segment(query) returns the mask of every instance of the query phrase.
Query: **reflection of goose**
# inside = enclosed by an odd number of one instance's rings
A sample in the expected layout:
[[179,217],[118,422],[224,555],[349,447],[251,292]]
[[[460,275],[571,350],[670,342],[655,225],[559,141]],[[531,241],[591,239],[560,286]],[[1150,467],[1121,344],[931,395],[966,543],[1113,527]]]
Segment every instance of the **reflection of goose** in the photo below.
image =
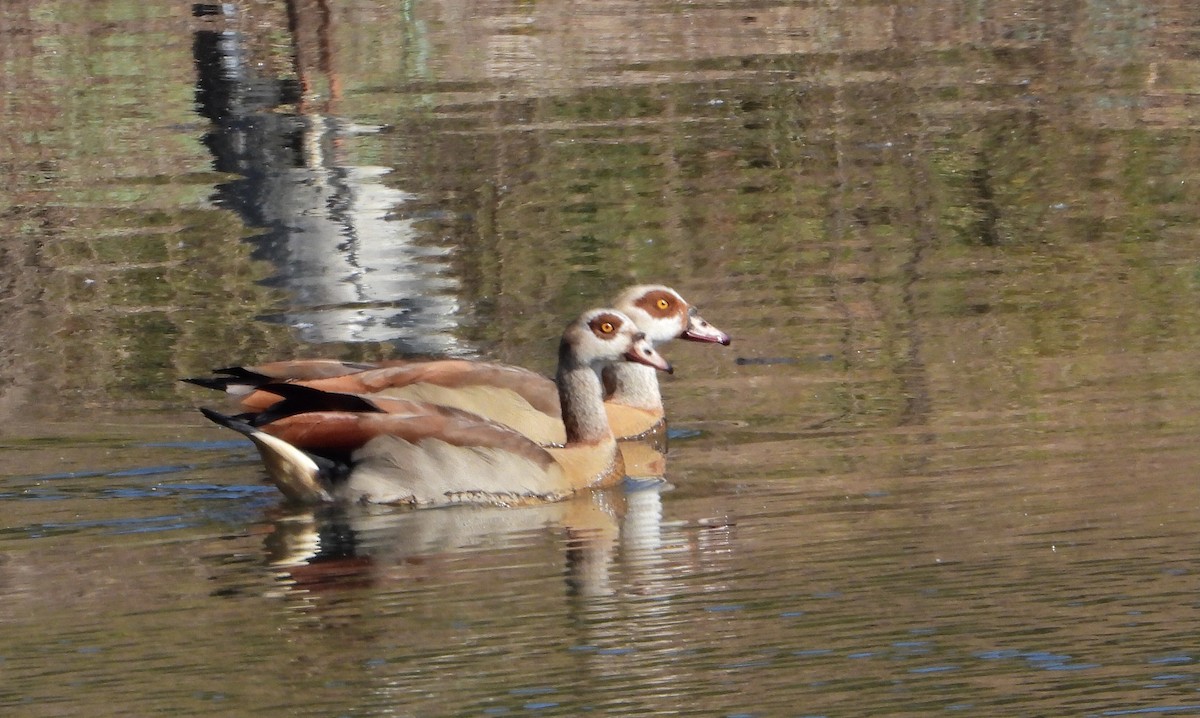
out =
[[[321,590],[381,583],[397,573],[427,573],[445,571],[445,558],[455,556],[455,570],[469,570],[476,554],[482,555],[489,568],[497,568],[494,551],[521,551],[547,530],[562,530],[566,578],[571,595],[603,595],[611,593],[611,571],[621,518],[626,513],[625,493],[618,488],[582,493],[562,502],[515,508],[484,506],[456,506],[439,510],[399,512],[363,506],[338,506],[320,510],[298,509],[276,520],[265,541],[268,561],[291,590],[319,594]],[[511,559],[513,566],[528,563],[524,556]]]
[[[469,411],[514,428],[540,444],[562,444],[566,439],[555,383],[527,370],[490,363],[455,360],[404,362],[373,369],[368,365],[315,360],[278,362],[257,367],[237,367],[221,370],[226,376],[187,380],[202,385],[244,395],[243,404],[250,409],[263,410],[279,399],[271,393],[252,390],[255,385],[270,381],[293,380],[328,391],[421,400]],[[614,307],[629,316],[654,346],[677,338],[728,345],[730,337],[708,323],[675,290],[657,284],[631,287],[619,296]],[[653,368],[624,362],[604,368],[605,409],[615,437],[637,438],[661,428],[665,417],[658,379]]]
[[282,384],[278,389],[288,399],[258,417],[228,417],[205,410],[208,418],[248,436],[257,446],[273,482],[290,498],[309,501],[345,500],[427,506],[463,503],[521,504],[560,500],[585,487],[607,485],[624,476],[624,467],[603,408],[600,369],[625,359],[670,372],[671,366],[656,353],[629,318],[613,309],[587,311],[563,331],[556,380],[566,428],[566,446],[545,449],[509,428],[451,408],[414,402],[392,413],[383,412],[364,399]]
[[[498,568],[494,551],[521,551],[547,530],[561,530],[568,595],[584,597],[613,597],[621,594],[663,596],[680,589],[661,555],[661,492],[667,488],[666,482],[636,482],[625,486],[581,493],[565,501],[517,508],[486,506],[456,506],[438,510],[400,512],[367,506],[333,506],[319,509],[296,508],[275,519],[264,543],[267,561],[291,589],[312,592],[380,583],[395,571],[428,573],[445,570],[444,558],[457,555],[456,571],[469,570],[472,554],[483,554],[489,568]],[[510,559],[512,566],[528,563],[524,556]],[[619,560],[624,569],[615,577],[612,564]],[[664,581],[666,588],[654,589],[654,581]],[[617,578],[631,586],[622,588]]]

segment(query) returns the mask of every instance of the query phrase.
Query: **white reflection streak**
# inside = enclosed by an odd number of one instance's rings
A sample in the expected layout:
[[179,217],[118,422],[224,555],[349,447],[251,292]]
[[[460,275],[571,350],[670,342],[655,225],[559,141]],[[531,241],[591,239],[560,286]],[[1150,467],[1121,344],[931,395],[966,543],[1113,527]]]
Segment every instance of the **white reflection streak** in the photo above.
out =
[[396,208],[415,196],[384,185],[380,179],[392,170],[382,167],[341,165],[328,155],[348,136],[374,130],[362,127],[344,128],[337,120],[321,115],[304,115],[303,146],[306,167],[290,169],[281,178],[279,203],[268,203],[281,209],[279,220],[287,229],[285,246],[280,254],[282,285],[293,292],[297,308],[285,317],[308,342],[367,342],[402,341],[410,351],[458,355],[470,351],[454,336],[459,308],[455,295],[458,287],[445,260],[448,250],[420,246],[414,220],[390,218]]
[[[580,605],[583,620],[574,622],[583,629],[576,644],[593,648],[581,654],[590,675],[618,684],[668,689],[677,674],[677,652],[688,644],[680,633],[682,604],[674,598],[688,594],[682,578],[690,572],[690,566],[678,562],[679,557],[686,560],[685,538],[674,544],[669,535],[664,537],[662,494],[670,485],[664,483],[637,486],[625,494],[626,510],[621,523],[619,568],[622,576],[611,596],[595,596]],[[623,699],[637,701],[645,697],[630,694]]]

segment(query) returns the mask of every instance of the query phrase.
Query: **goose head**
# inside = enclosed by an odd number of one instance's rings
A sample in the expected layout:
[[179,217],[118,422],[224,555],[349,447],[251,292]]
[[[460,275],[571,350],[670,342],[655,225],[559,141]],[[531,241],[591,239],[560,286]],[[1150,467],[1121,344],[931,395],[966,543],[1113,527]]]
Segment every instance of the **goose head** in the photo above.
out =
[[627,289],[619,295],[615,304],[616,308],[627,315],[646,335],[651,344],[655,345],[678,338],[693,341],[728,345],[732,342],[729,336],[710,324],[676,291],[663,285],[638,285]]
[[603,365],[621,361],[635,362],[669,373],[673,372],[672,366],[653,346],[646,334],[629,316],[615,309],[595,309],[587,312],[569,325],[563,334],[560,350],[560,362],[578,366],[587,365],[594,369],[602,369]]

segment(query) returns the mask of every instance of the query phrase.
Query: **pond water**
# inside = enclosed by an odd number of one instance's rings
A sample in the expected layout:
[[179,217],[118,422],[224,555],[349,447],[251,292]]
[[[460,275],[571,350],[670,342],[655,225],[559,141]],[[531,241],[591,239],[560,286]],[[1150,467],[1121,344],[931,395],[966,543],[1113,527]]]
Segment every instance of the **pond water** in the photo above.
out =
[[[0,5],[0,700],[4,715],[306,715],[1103,716],[1200,714],[1200,411],[1200,168],[1200,5],[1189,1],[666,2],[516,3],[238,0],[211,4],[14,0]],[[363,359],[415,355],[481,356],[549,371],[564,321],[633,282],[671,283],[735,338],[732,347],[667,346],[678,372],[663,383],[673,435],[664,482],[641,481],[548,507],[404,510],[291,507],[269,486],[250,446],[193,410],[224,401],[176,379],[226,365],[302,355]]]

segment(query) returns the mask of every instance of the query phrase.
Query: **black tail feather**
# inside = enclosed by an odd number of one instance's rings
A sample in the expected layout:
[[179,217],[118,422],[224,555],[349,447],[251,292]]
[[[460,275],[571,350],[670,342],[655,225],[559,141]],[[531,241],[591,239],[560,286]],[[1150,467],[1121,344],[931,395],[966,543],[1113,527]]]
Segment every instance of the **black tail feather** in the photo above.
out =
[[385,413],[375,403],[362,396],[324,391],[297,384],[281,383],[270,383],[257,387],[261,390],[280,396],[283,400],[256,415],[251,422],[254,426],[260,426],[280,419],[299,414],[320,411],[333,411],[371,413]]
[[220,368],[212,370],[215,376],[182,378],[181,381],[211,389],[228,392],[231,386],[245,386],[248,390],[276,381],[269,376],[237,366]]
[[187,377],[179,379],[180,381],[219,391],[227,391],[229,386],[232,382],[230,378],[226,377]]
[[204,416],[213,422],[247,436],[253,433],[255,429],[249,421],[255,415],[245,414],[234,416],[229,416],[207,408],[201,407],[199,410]]

